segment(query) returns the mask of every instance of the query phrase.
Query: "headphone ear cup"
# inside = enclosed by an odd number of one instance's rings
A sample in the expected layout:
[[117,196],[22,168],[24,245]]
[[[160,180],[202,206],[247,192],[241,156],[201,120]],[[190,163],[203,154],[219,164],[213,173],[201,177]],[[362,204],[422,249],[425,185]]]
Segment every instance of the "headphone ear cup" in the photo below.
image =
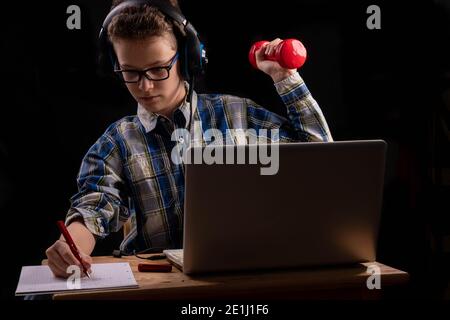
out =
[[206,57],[206,52],[204,49],[204,45],[202,44],[197,36],[190,33],[188,33],[187,45],[188,69],[190,76],[194,75],[197,76],[203,74],[205,69],[207,60]]
[[208,59],[206,49],[203,43],[201,41],[200,44],[200,49],[199,53],[200,57],[200,72],[203,76],[206,72],[208,61]]

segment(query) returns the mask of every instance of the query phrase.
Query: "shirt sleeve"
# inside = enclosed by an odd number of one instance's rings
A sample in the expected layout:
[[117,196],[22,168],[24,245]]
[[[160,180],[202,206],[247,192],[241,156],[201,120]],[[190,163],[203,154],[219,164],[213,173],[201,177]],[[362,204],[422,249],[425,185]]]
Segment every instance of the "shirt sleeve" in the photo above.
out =
[[300,75],[296,72],[287,78],[274,84],[276,89],[287,108],[287,113],[292,127],[299,140],[311,142],[320,142],[333,141],[327,122],[318,104],[312,96]]
[[122,176],[123,167],[118,147],[114,142],[112,138],[105,133],[88,151],[83,160],[77,179],[78,189],[78,193],[71,198],[71,206],[66,217],[66,226],[76,219],[83,219],[86,226],[96,238],[104,238],[111,232],[118,231],[123,224],[129,217],[129,211],[124,199],[129,199],[126,195],[125,186]]

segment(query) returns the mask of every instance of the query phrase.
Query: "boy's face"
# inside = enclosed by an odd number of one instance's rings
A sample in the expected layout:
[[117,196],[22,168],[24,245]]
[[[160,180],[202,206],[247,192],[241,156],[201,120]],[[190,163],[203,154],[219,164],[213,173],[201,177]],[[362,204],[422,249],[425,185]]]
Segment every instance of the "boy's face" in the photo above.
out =
[[[120,70],[143,70],[154,67],[160,67],[169,66],[176,53],[176,40],[168,35],[166,36],[155,36],[137,40],[135,39],[115,39],[113,42],[114,49],[118,59]],[[181,103],[185,97],[186,91],[182,77],[180,76],[178,59],[173,65],[169,72],[169,76],[166,80],[158,81],[148,80],[144,75],[138,83],[126,83],[127,88],[138,103],[148,111],[164,115],[170,117],[172,113]]]

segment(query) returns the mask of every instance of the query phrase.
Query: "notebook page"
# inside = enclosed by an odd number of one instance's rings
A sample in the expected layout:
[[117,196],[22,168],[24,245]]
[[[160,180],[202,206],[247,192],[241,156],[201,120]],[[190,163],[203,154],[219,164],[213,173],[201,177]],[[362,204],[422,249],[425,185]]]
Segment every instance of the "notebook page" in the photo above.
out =
[[36,294],[46,294],[58,292],[101,289],[114,288],[134,288],[138,287],[131,269],[129,263],[105,263],[103,264],[91,264],[92,271],[91,278],[83,277],[80,280],[80,287],[73,290],[74,282],[67,279],[63,279],[55,277],[48,266],[44,265],[38,266],[23,266],[15,295]]

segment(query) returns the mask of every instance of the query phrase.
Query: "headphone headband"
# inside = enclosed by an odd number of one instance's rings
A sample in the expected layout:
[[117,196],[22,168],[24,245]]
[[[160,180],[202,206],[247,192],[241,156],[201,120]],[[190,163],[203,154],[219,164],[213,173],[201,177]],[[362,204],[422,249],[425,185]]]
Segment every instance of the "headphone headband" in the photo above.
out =
[[163,1],[154,0],[148,1],[150,0],[128,0],[118,5],[111,10],[108,14],[103,23],[101,33],[104,29],[107,33],[107,29],[112,19],[124,9],[130,7],[134,7],[147,4],[148,5],[153,6],[160,10],[163,14],[169,17],[173,20],[178,22],[186,28],[187,23],[188,25],[187,19],[183,16],[181,12],[174,7],[169,5]]

